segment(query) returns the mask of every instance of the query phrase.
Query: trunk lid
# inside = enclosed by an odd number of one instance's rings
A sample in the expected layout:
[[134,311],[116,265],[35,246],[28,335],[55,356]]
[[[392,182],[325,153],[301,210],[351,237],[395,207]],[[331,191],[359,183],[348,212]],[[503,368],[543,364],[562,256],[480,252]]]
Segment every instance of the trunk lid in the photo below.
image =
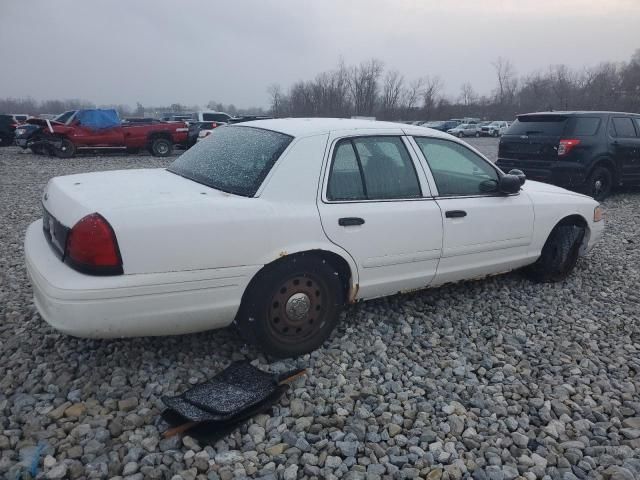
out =
[[231,195],[194,182],[162,169],[134,169],[129,170],[98,172],[57,177],[50,180],[43,196],[43,207],[53,217],[63,225],[71,227],[84,216],[96,212],[107,216],[111,212],[148,206],[161,207],[168,204],[201,202],[205,199],[235,197]]
[[520,115],[514,123],[501,138],[499,146],[498,158],[510,160],[528,160],[534,162],[545,162],[557,160],[559,142],[563,135],[569,117],[565,115],[553,114],[532,114],[527,115]]

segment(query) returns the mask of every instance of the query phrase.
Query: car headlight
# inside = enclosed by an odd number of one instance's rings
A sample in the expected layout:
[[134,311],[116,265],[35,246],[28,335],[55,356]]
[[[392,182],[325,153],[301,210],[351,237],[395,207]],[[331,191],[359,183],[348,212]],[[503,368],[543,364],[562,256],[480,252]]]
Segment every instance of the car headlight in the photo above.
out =
[[599,204],[594,210],[594,214],[593,221],[596,222],[602,221],[604,218],[604,210]]
[[26,129],[22,128],[19,128],[15,130],[15,134],[18,135],[22,135],[26,133]]

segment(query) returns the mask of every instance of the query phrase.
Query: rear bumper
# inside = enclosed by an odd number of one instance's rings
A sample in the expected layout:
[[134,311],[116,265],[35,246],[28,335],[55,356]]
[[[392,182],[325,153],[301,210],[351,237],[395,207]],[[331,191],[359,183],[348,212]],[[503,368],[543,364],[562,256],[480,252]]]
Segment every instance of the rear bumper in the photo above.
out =
[[528,179],[552,184],[564,187],[577,187],[583,185],[586,180],[586,172],[583,165],[573,162],[569,162],[556,160],[552,161],[536,161],[498,158],[496,165],[504,171],[507,172],[512,169],[518,169],[523,171]]
[[25,258],[27,270],[33,289],[35,305],[44,320],[59,331],[79,337],[104,338],[169,335],[188,333],[224,327],[233,321],[248,281],[259,267],[245,267],[150,274],[121,275],[108,277],[94,277],[77,272],[61,261],[53,252],[42,231],[42,221],[38,220],[29,226],[25,239]]

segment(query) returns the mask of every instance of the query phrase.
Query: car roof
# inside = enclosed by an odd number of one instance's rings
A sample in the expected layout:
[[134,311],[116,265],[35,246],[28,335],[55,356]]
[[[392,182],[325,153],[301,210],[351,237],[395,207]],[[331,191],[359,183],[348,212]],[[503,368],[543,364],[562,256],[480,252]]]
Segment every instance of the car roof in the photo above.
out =
[[613,114],[628,115],[637,116],[637,113],[624,112],[612,111],[590,111],[559,111],[537,112],[532,112],[524,114],[519,114],[518,117],[524,116],[535,115],[598,115],[604,115]]
[[244,122],[240,124],[236,124],[233,126],[253,127],[266,129],[276,131],[296,137],[301,137],[329,133],[335,131],[347,131],[351,130],[355,132],[359,130],[388,130],[392,129],[418,135],[427,132],[432,136],[445,137],[450,137],[438,131],[421,126],[416,126],[384,121],[353,119],[329,118],[282,118],[278,119],[269,119]]

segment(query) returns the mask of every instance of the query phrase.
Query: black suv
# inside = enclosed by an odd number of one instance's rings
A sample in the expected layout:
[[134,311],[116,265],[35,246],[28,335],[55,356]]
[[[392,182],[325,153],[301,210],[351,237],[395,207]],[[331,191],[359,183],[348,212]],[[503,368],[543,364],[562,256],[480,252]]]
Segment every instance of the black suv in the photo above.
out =
[[520,115],[500,140],[497,165],[505,171],[516,168],[522,170],[528,178],[580,191],[590,195],[597,200],[603,200],[616,185],[640,185],[640,114],[609,112],[583,111],[579,112],[546,112]]

